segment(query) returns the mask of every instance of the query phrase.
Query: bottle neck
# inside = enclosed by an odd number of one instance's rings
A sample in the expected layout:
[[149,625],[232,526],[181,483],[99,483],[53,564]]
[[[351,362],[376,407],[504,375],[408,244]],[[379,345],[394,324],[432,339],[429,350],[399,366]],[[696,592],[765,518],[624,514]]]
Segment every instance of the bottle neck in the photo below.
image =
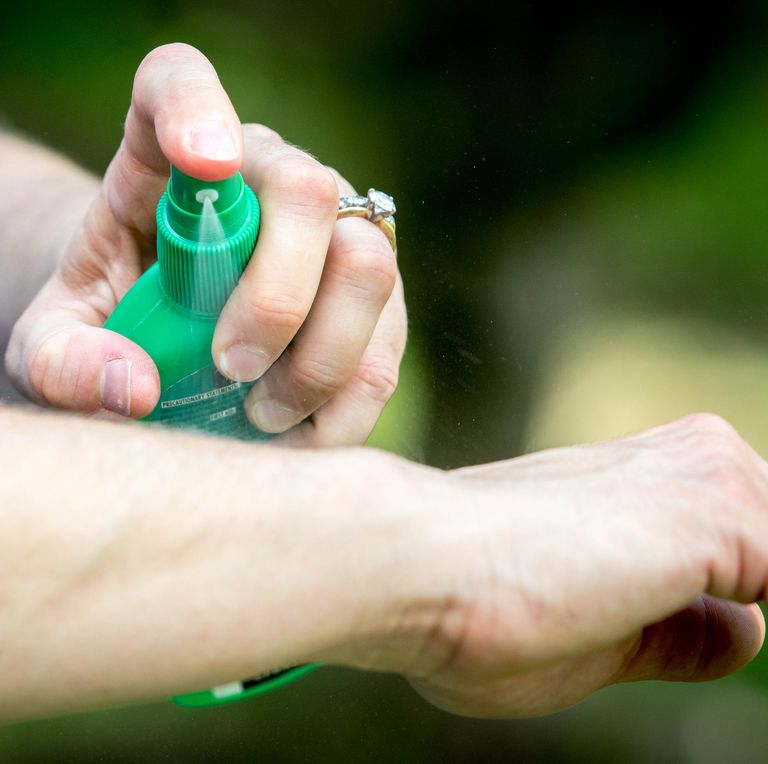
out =
[[189,190],[184,205],[177,203],[178,190],[173,184],[173,177],[157,208],[157,250],[161,289],[166,297],[181,308],[196,315],[214,317],[219,314],[249,261],[258,236],[260,217],[259,203],[255,195],[238,174],[236,178],[238,193],[222,200],[232,202],[223,209],[217,203],[221,198],[214,200],[196,194],[201,214],[190,211]]

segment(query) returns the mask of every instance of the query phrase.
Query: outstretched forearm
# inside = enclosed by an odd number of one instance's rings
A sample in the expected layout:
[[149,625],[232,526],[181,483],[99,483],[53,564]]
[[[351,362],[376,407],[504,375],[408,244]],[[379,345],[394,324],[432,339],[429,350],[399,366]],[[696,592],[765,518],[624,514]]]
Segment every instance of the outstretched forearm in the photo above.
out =
[[765,637],[761,612],[753,602],[766,593],[768,467],[723,420],[705,414],[608,443],[545,452],[449,475],[369,449],[289,450],[150,428],[140,424],[114,424],[57,414],[0,409],[0,719],[16,719],[158,698],[224,684],[282,666],[315,661],[404,673],[429,700],[451,711],[481,716],[538,715],[571,704],[609,683],[641,679],[704,680],[734,672],[754,656]]
[[54,269],[76,227],[81,223],[85,212],[98,190],[98,180],[59,154],[0,129],[0,186],[7,192],[0,194],[0,347],[3,343],[15,321]]
[[418,588],[401,576],[405,547],[418,539],[400,488],[399,471],[412,467],[374,450],[290,451],[132,425],[92,421],[44,412],[0,408],[0,518],[0,718],[14,719],[97,706],[158,698],[240,679],[274,667],[345,655],[345,645],[369,638],[396,620],[405,587]]

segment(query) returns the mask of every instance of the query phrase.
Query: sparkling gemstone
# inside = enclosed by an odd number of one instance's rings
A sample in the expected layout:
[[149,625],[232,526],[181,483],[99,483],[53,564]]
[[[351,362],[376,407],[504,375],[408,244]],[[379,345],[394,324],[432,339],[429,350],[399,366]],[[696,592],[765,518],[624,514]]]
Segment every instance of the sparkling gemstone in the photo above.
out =
[[393,197],[383,192],[371,188],[368,192],[367,205],[370,211],[371,220],[377,221],[394,214],[396,209]]
[[366,197],[358,196],[341,196],[339,200],[339,210],[343,210],[353,208],[367,208],[368,201]]

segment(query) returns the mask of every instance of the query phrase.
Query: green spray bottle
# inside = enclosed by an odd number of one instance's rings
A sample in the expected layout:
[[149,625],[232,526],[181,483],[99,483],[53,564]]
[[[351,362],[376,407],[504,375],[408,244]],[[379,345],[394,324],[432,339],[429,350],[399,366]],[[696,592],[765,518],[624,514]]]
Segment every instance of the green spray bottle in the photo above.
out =
[[[246,417],[243,401],[253,383],[234,382],[222,376],[213,363],[211,346],[218,316],[250,259],[258,236],[260,215],[258,199],[239,173],[220,181],[203,181],[190,177],[172,166],[168,186],[157,206],[157,262],[145,272],[114,309],[104,327],[119,333],[140,345],[154,361],[159,371],[161,392],[157,406],[144,420],[172,427],[190,428],[246,440],[266,440],[271,436],[255,428]],[[176,703],[187,708],[217,705],[258,695],[283,685],[313,669],[315,663],[273,670],[263,675],[208,690],[174,697]]]

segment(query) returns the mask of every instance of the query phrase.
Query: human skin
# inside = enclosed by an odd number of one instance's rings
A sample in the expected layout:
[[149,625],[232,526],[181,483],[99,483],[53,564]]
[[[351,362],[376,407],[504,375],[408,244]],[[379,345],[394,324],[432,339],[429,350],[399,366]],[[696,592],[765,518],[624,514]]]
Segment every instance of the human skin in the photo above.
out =
[[[0,315],[0,347],[5,347],[14,324],[58,265],[70,240],[83,219],[98,190],[98,180],[64,157],[21,137],[0,131],[0,184],[15,192],[0,195]],[[42,221],[37,213],[41,208],[47,211]],[[26,187],[30,193],[22,193]]]
[[532,716],[558,710],[611,683],[644,679],[698,681],[725,675],[744,665],[761,646],[765,627],[754,601],[763,596],[768,568],[768,472],[765,464],[726,422],[703,414],[616,441],[548,451],[495,464],[443,472],[372,449],[288,449],[49,412],[0,407],[0,510],[4,532],[0,536],[0,718],[14,720],[156,699],[221,684],[279,666],[310,661],[401,673],[430,701],[454,713],[486,717]]
[[[766,465],[726,422],[703,414],[624,439],[537,454],[445,473],[370,449],[289,450],[38,411],[0,409],[0,511],[4,527],[0,546],[0,717],[18,719],[165,697],[250,676],[278,665],[315,661],[404,674],[429,701],[458,714],[501,717],[535,715],[562,708],[610,683],[642,679],[703,680],[733,672],[749,660],[761,646],[765,627],[755,601],[763,596],[768,568]],[[136,370],[145,362],[133,348],[98,328],[102,315],[141,269],[150,232],[117,213],[133,210],[130,181],[112,186],[108,175],[59,268],[17,326],[9,358],[15,378],[35,400],[86,411],[103,411],[98,382],[106,361],[129,355]],[[359,442],[384,404],[404,340],[404,312],[393,289],[351,379],[305,423],[280,436],[296,445]],[[0,142],[27,172],[13,182],[24,200],[24,179],[57,177],[49,191],[72,200],[54,221],[13,217],[1,229],[0,267],[15,270],[14,258],[31,252],[38,273],[54,267],[95,186],[90,178],[34,148],[35,165],[11,138]],[[282,144],[269,130],[247,127],[262,155],[275,151],[273,170],[252,172],[266,204],[277,176],[329,173]],[[326,258],[337,258],[339,235],[368,236],[362,250],[381,256],[387,240],[367,221],[331,222]],[[139,416],[152,402],[152,367],[132,378],[130,415]],[[24,289],[8,292],[9,314],[23,303]],[[154,132],[139,127],[140,146],[154,146]],[[124,148],[109,172],[128,170]],[[110,187],[126,194],[126,205],[110,202]],[[127,137],[145,109],[135,105]],[[390,329],[379,335],[388,307],[392,306]],[[183,45],[166,52],[199,58]],[[3,199],[0,216],[20,208]],[[79,377],[68,364],[73,357],[85,369]],[[160,195],[159,173],[149,173]]]
[[[0,257],[19,256],[22,273],[27,262],[50,262],[57,234],[64,252],[53,274],[17,322],[6,353],[6,368],[14,384],[32,400],[55,407],[84,412],[109,411],[136,418],[149,414],[159,398],[159,380],[156,367],[145,351],[125,337],[101,328],[117,303],[155,257],[155,206],[167,183],[170,162],[192,176],[215,181],[240,170],[261,200],[262,224],[254,255],[221,314],[212,343],[212,358],[224,375],[243,382],[258,379],[245,402],[247,414],[261,430],[284,434],[280,439],[298,445],[349,445],[363,443],[395,388],[406,339],[406,311],[395,254],[383,232],[365,219],[337,220],[339,196],[355,193],[343,177],[261,125],[241,124],[211,64],[199,51],[185,44],[171,44],[150,51],[137,70],[122,143],[98,189],[77,171],[68,180],[58,157],[51,157],[53,179],[48,176],[42,150],[25,147],[10,137],[0,138],[0,154],[18,154],[8,167],[0,167],[0,181],[14,190],[13,201],[0,201],[0,217],[19,230],[8,235],[0,229]],[[40,215],[39,189],[57,204],[54,216]],[[87,190],[95,195],[83,218],[82,199]],[[76,188],[69,203],[65,188]]]

